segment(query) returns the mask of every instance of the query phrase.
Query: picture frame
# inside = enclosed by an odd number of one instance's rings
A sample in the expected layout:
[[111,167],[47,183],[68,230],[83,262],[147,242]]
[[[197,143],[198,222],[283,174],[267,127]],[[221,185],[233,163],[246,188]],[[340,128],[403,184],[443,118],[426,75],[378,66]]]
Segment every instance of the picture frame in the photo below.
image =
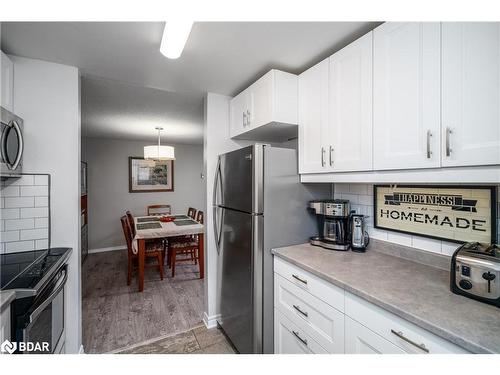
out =
[[129,157],[129,193],[165,192],[174,192],[174,160],[163,160],[159,161],[155,160],[147,160],[142,157]]
[[[496,192],[496,186],[468,185],[464,186],[450,185],[398,185],[394,188],[390,185],[373,185],[374,228],[407,234],[421,236],[433,239],[458,243],[473,242],[484,242],[495,243],[497,234]],[[415,213],[423,215],[410,225],[397,224],[403,216],[407,217],[412,214],[415,221]],[[400,198],[408,193],[413,194],[421,194],[423,201],[414,201]],[[424,224],[441,225],[444,221],[445,230],[435,230]],[[382,215],[381,208],[386,210],[390,207],[394,207],[399,214],[391,211]],[[431,200],[442,199],[443,204],[435,204]],[[477,228],[472,228],[473,220],[477,220]],[[443,198],[435,197],[443,194]],[[434,218],[437,214],[437,220],[437,224]],[[400,197],[394,197],[397,193]]]

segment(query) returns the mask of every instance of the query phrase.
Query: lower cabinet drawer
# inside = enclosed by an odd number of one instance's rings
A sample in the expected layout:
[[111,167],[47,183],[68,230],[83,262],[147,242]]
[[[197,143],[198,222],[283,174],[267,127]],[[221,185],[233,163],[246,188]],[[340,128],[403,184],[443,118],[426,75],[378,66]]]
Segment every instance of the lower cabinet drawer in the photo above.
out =
[[276,273],[274,275],[274,306],[288,319],[310,336],[330,353],[344,353],[344,314],[335,309],[329,305]]
[[345,319],[345,354],[405,354],[405,351],[396,345],[385,339],[359,323],[346,316]]
[[274,350],[275,354],[327,354],[327,351],[323,348],[301,329],[294,324],[275,308],[274,313]]
[[345,311],[346,315],[360,323],[385,339],[391,342],[401,348],[407,353],[431,353],[454,354],[468,353],[466,350],[419,327],[350,293],[345,293]]

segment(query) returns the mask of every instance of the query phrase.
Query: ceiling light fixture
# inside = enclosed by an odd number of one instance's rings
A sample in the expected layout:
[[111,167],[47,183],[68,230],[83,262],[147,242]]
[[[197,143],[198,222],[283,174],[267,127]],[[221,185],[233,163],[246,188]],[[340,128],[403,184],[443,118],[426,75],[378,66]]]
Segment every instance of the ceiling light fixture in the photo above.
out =
[[164,30],[160,47],[160,52],[165,56],[170,59],[176,59],[180,57],[189,36],[193,23],[193,21],[177,20],[175,21],[168,21],[166,22]]
[[158,144],[156,145],[144,146],[144,159],[151,160],[175,160],[175,151],[174,147],[170,146],[161,146],[160,141],[160,133],[163,128],[161,127],[157,127],[154,129],[158,130]]

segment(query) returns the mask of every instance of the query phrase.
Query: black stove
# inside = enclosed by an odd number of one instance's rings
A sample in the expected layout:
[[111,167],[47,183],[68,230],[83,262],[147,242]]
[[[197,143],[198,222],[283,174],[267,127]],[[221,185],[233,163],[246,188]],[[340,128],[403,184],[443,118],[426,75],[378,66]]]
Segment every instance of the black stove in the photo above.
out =
[[52,248],[50,249],[4,254],[0,255],[0,290],[23,289],[35,289],[44,279],[49,277],[56,271],[56,267],[66,260],[72,250],[65,248]]

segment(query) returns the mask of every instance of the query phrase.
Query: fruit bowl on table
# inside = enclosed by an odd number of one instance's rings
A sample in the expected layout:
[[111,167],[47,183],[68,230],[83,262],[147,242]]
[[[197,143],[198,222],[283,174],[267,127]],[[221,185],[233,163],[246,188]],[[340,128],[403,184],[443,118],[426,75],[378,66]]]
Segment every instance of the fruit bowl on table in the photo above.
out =
[[174,217],[172,216],[162,216],[160,219],[161,222],[170,222],[174,221]]

